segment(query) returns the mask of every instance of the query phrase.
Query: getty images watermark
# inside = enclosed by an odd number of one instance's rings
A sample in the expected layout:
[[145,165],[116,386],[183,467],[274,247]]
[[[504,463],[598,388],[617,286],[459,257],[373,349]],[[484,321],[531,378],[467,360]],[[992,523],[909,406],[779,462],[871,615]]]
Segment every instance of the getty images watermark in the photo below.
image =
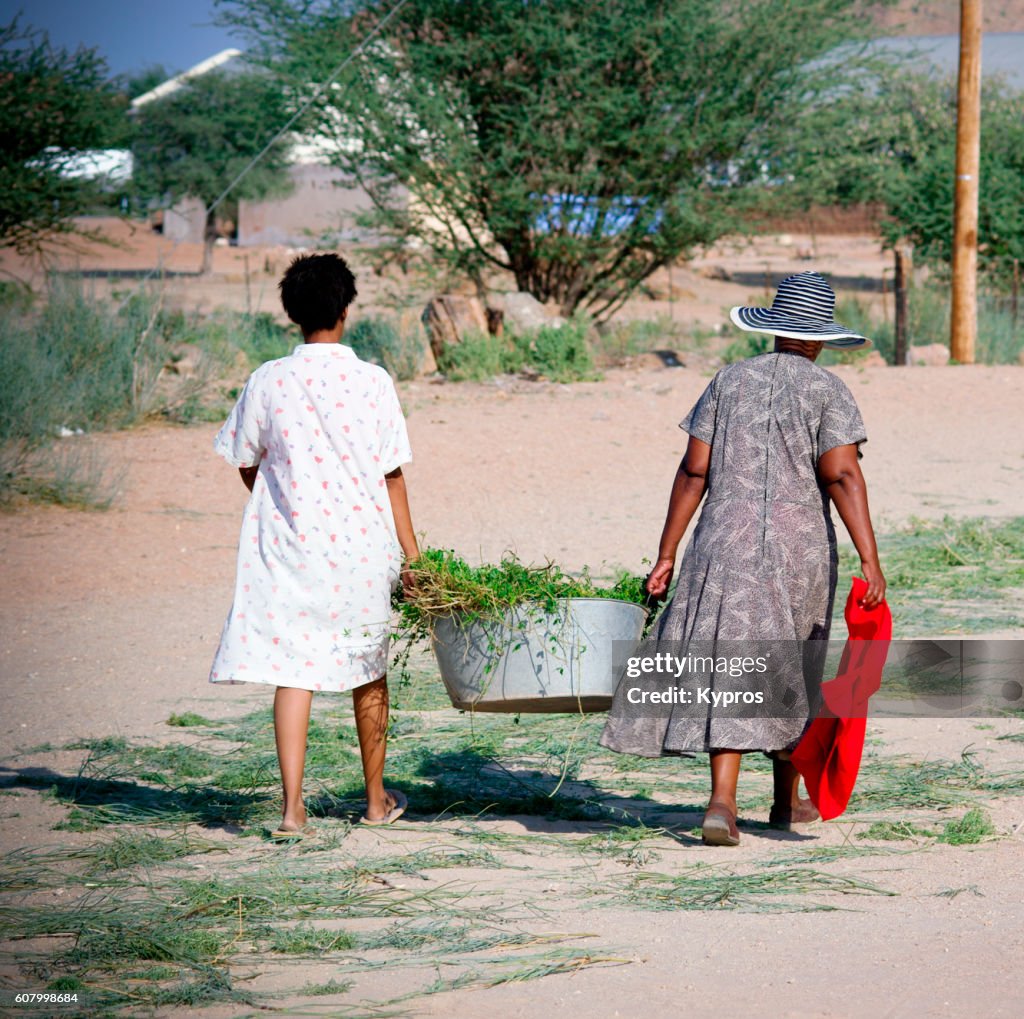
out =
[[613,666],[625,712],[641,717],[715,714],[735,718],[804,718],[821,714],[845,717],[987,717],[1004,716],[1024,718],[1024,641],[1006,640],[783,641],[769,640],[675,642],[650,639],[640,644],[614,642]]
[[[629,680],[656,675],[676,679],[702,675],[711,679],[717,675],[727,676],[731,678],[765,676],[769,671],[770,655],[755,657],[747,656],[677,655],[667,651],[656,651],[653,655],[629,657],[626,664],[625,679]],[[659,689],[642,688],[626,684],[626,697],[629,704],[704,704],[716,707],[730,707],[736,705],[762,705],[766,698],[766,691],[759,689],[730,690],[716,689],[711,685],[694,684],[690,686],[672,685]]]

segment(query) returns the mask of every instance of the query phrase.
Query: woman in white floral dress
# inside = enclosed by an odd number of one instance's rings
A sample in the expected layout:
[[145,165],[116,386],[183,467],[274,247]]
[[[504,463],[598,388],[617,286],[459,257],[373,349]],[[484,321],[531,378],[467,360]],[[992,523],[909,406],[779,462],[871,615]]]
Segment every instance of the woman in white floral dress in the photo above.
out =
[[361,360],[341,340],[350,303],[356,295],[355,280],[346,263],[334,254],[319,254],[296,259],[279,284],[285,311],[301,327],[305,341],[290,355],[262,365],[251,376],[214,444],[217,452],[238,469],[251,493],[243,515],[234,599],[210,674],[211,682],[249,682],[275,685],[275,729],[284,790],[283,818],[277,836],[301,835],[306,819],[301,790],[310,707],[313,691],[352,691],[367,790],[366,823],[387,823],[400,815],[405,806],[402,794],[382,786],[388,706],[386,679],[391,594],[401,575],[403,554],[409,560],[418,554],[401,466],[412,459],[404,419],[391,378],[384,369]]

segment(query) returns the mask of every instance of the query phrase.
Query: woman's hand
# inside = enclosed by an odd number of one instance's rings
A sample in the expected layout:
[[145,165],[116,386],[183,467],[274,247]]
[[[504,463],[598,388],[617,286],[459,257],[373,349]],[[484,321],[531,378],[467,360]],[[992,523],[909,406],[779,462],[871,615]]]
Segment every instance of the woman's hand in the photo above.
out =
[[410,566],[410,559],[405,559],[402,565],[400,575],[401,583],[403,591],[403,596],[407,599],[411,597],[415,592],[415,575]]
[[646,591],[655,598],[663,598],[666,593],[671,582],[674,571],[674,559],[668,558],[659,558],[655,564],[646,581]]
[[404,595],[408,598],[414,594],[415,590],[415,581],[412,573],[408,568],[404,568],[401,572],[401,581]]
[[868,589],[861,603],[865,609],[874,609],[883,602],[886,588],[886,582],[879,565],[877,561],[871,561],[861,560],[861,574],[868,584]]

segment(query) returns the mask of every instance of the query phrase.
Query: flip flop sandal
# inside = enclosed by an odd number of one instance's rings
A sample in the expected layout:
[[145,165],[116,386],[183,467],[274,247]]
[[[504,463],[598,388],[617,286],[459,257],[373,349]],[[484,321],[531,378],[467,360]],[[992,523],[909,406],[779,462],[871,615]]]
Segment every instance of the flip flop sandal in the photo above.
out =
[[360,818],[360,823],[367,826],[382,826],[391,824],[400,817],[404,813],[408,806],[407,799],[404,794],[396,790],[386,790],[384,791],[394,799],[395,805],[389,813],[383,817],[378,819],[370,819],[364,815]]
[[269,839],[276,841],[297,841],[313,834],[315,829],[309,825],[305,825],[300,829],[287,829],[279,828],[270,832]]
[[716,804],[708,807],[702,823],[702,840],[705,845],[734,847],[740,843],[740,837],[736,824],[736,816],[728,808]]

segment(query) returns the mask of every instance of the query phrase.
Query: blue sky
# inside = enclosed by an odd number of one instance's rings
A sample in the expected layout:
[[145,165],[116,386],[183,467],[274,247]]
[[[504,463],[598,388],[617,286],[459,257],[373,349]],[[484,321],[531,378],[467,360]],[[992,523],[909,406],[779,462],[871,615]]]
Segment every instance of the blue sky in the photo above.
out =
[[[130,73],[161,63],[169,72],[181,71],[230,46],[242,46],[225,29],[214,27],[215,0],[0,0],[0,24],[8,24],[21,10],[23,22],[47,30],[53,43],[72,50],[81,45],[97,48],[106,59],[113,74]],[[1001,72],[1008,75],[1019,88],[1024,81],[1020,52],[1024,42],[1021,34],[1007,35],[985,35],[983,65],[984,73]],[[949,72],[955,71],[957,44],[955,35],[916,40],[898,40],[890,45],[899,52],[915,44],[924,47],[935,62]]]
[[0,24],[7,24],[21,11],[23,23],[47,30],[54,44],[72,50],[81,45],[98,50],[106,59],[113,74],[138,71],[160,63],[170,72],[183,70],[225,48],[240,45],[225,29],[214,27],[214,0],[19,0],[0,0]]

